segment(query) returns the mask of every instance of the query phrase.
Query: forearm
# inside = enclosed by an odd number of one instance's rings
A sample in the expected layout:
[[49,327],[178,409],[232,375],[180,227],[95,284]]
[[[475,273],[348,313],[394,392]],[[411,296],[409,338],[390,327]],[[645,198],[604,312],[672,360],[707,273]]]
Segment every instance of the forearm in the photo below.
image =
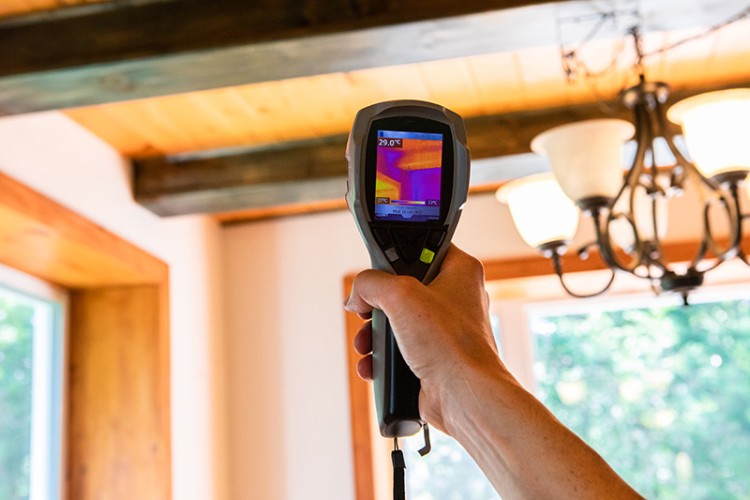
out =
[[525,390],[499,363],[478,369],[467,369],[454,379],[454,385],[442,393],[444,423],[447,431],[463,445],[485,473],[503,498],[513,499],[550,498],[562,499],[641,498],[606,463],[599,455],[563,425],[532,395]]

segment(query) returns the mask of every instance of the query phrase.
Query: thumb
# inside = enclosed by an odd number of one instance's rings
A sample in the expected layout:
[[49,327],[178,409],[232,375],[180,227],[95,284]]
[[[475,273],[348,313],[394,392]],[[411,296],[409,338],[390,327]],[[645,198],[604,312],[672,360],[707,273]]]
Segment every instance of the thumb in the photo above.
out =
[[378,270],[364,270],[355,277],[350,295],[344,307],[348,311],[362,315],[370,312],[374,309],[379,309],[383,310],[387,309],[388,295],[388,291],[394,287],[399,278],[397,276]]

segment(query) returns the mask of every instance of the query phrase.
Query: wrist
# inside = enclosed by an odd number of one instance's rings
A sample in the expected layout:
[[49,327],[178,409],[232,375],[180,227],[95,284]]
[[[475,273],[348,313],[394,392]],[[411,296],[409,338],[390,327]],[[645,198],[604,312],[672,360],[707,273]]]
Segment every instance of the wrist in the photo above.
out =
[[448,434],[457,439],[465,429],[467,424],[484,418],[484,414],[487,410],[488,399],[497,397],[509,390],[516,391],[520,385],[498,357],[495,355],[484,360],[469,359],[464,362],[456,371],[453,377],[442,386],[440,393],[440,407],[445,429]]

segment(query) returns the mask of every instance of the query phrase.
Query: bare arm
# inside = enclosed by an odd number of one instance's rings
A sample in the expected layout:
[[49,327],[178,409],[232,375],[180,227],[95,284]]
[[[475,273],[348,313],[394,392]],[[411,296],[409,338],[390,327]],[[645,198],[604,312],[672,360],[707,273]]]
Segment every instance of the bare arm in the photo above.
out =
[[[405,359],[422,383],[420,410],[423,419],[452,436],[470,453],[503,498],[535,498],[616,499],[641,498],[606,463],[599,455],[562,424],[532,395],[519,384],[500,360],[490,326],[482,265],[475,259],[454,247],[447,254],[439,275],[428,287],[411,278],[394,276],[377,271],[366,271],[357,276],[346,309],[367,317],[373,308],[382,309],[389,318]],[[357,366],[362,377],[370,378],[372,373],[371,346],[371,329],[368,322],[355,338],[355,347],[364,357]]]

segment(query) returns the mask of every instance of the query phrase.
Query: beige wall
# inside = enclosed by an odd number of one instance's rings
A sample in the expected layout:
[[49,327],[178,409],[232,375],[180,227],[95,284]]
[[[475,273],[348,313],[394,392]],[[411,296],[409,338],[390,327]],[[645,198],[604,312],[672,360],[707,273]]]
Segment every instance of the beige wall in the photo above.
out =
[[222,289],[218,280],[220,229],[211,219],[204,217],[160,219],[133,202],[130,189],[128,165],[116,152],[60,113],[51,112],[0,119],[0,170],[157,256],[170,265],[171,295],[171,347],[173,486],[174,498],[180,500],[220,499],[225,497],[223,409],[221,327],[222,318],[219,310]]

